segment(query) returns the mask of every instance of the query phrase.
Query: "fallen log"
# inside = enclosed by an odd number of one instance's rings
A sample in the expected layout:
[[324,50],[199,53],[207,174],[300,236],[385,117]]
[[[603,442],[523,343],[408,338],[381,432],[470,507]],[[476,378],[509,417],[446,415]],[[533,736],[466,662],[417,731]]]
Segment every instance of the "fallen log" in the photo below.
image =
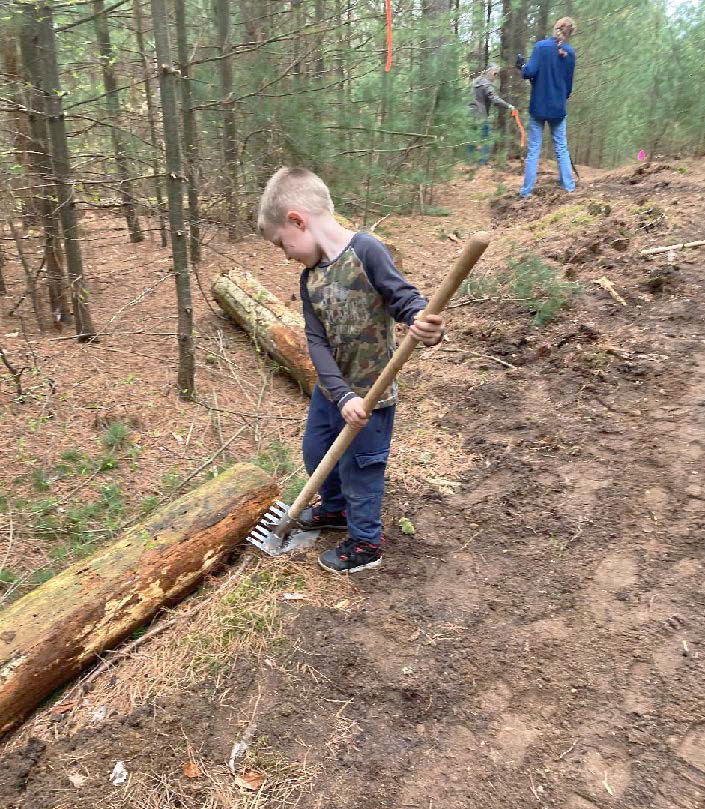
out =
[[211,289],[216,301],[231,319],[248,332],[258,346],[267,353],[310,395],[316,382],[316,374],[310,359],[304,329],[303,317],[298,311],[289,309],[275,296],[255,279],[250,273],[232,270],[218,276],[213,280]]
[[698,247],[705,246],[705,240],[699,240],[690,242],[680,243],[664,246],[654,248],[644,249],[640,251],[642,255],[653,255],[673,251]]
[[[289,308],[249,273],[243,270],[229,270],[214,278],[211,287],[212,294],[225,313],[251,336],[257,346],[268,354],[310,395],[317,380],[317,376],[310,359],[304,331],[304,320],[298,309]],[[402,257],[396,247],[385,240],[381,240],[390,253],[397,268],[402,270]],[[336,212],[335,217],[344,227],[355,230],[351,221]]]
[[241,541],[279,494],[275,482],[258,466],[239,464],[175,501],[140,524],[126,530],[116,542],[87,559],[79,561],[0,612],[0,735],[18,725],[41,701],[105,651],[151,618],[162,607],[172,605],[190,590]]

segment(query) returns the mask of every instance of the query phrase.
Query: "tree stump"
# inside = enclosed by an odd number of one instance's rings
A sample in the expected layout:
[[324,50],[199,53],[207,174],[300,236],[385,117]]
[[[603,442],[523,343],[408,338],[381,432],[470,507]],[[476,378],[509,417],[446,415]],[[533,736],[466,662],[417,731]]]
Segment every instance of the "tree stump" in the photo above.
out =
[[174,604],[238,545],[279,494],[276,484],[260,467],[238,463],[216,478],[193,490],[126,532],[110,546],[73,565],[0,612],[0,735],[20,723],[40,702],[108,648],[148,621],[162,606]]

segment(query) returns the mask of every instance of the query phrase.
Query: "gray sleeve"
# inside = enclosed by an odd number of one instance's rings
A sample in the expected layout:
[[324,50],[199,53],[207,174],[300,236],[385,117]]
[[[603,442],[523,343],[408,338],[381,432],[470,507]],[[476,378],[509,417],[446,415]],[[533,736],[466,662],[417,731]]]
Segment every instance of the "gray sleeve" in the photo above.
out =
[[316,371],[320,385],[328,391],[339,408],[350,398],[354,395],[344,378],[331,352],[324,326],[316,315],[311,304],[306,285],[307,270],[300,276],[300,294],[305,324],[305,333],[312,362]]
[[507,102],[500,97],[495,90],[493,85],[488,82],[487,89],[487,96],[490,101],[496,105],[504,107],[508,109],[511,108],[512,105]]
[[386,247],[371,234],[358,234],[354,244],[354,249],[361,261],[370,282],[381,296],[386,309],[397,322],[411,325],[416,314],[425,308],[426,301],[419,291],[398,272]]

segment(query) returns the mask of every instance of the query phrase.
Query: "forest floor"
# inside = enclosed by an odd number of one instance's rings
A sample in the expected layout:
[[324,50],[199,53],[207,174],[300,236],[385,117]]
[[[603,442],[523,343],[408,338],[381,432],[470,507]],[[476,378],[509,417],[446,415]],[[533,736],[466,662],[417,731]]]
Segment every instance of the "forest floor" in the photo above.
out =
[[[438,348],[418,350],[404,370],[385,504],[386,541],[382,568],[356,577],[333,577],[317,569],[314,550],[293,558],[265,559],[252,549],[172,612],[173,627],[110,666],[82,692],[71,685],[6,741],[0,773],[0,806],[9,809],[292,807],[330,809],[541,809],[693,809],[705,805],[705,599],[703,568],[705,528],[705,248],[643,257],[644,248],[703,238],[705,172],[701,162],[673,161],[607,172],[586,170],[575,194],[561,194],[549,164],[531,201],[517,200],[518,168],[464,173],[438,191],[434,205],[448,209],[449,217],[391,216],[378,229],[401,252],[405,274],[424,291],[432,291],[473,229],[491,228],[494,240],[478,266],[478,278],[448,312],[448,339]],[[288,483],[296,479],[306,398],[195,292],[200,406],[174,398],[175,306],[168,255],[155,241],[127,246],[120,223],[88,216],[83,221],[94,318],[104,336],[96,347],[40,335],[2,314],[2,344],[9,357],[35,368],[23,375],[26,399],[16,403],[10,376],[0,376],[3,600],[16,597],[136,515],[172,495],[201,464],[256,459]],[[254,236],[231,247],[213,235],[201,275],[204,284],[234,259],[286,301],[296,294],[297,269]],[[542,303],[568,296],[556,317],[541,325],[532,323]],[[7,264],[12,302],[22,293],[19,270]],[[129,774],[121,787],[108,780],[118,760]],[[249,749],[227,769],[234,743],[244,739]],[[595,281],[605,276],[620,300]],[[530,294],[540,281],[545,297]]]

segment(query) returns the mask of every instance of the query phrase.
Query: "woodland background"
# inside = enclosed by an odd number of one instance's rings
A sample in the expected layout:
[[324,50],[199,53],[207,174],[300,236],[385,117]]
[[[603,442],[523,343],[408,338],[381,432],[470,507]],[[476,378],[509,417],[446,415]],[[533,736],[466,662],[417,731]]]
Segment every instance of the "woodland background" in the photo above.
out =
[[[705,99],[699,89],[705,28],[704,4],[638,0],[581,0],[558,4],[549,0],[395,0],[393,4],[393,66],[385,72],[385,11],[383,2],[339,0],[141,0],[46,2],[3,2],[0,17],[2,72],[0,163],[4,252],[23,252],[28,292],[42,328],[60,328],[73,314],[79,339],[88,340],[101,326],[92,322],[81,260],[81,236],[76,219],[89,208],[122,214],[133,243],[157,229],[165,247],[170,233],[179,300],[180,392],[187,396],[194,390],[188,265],[197,266],[204,250],[213,249],[203,227],[213,224],[233,241],[251,230],[257,198],[267,177],[281,164],[303,164],[325,175],[340,210],[367,225],[392,212],[433,212],[433,190],[476,139],[468,109],[470,80],[492,60],[502,64],[500,93],[525,113],[529,88],[513,67],[516,52],[528,53],[533,42],[549,33],[554,17],[568,13],[576,19],[578,66],[569,117],[569,141],[574,162],[597,167],[615,167],[638,152],[689,155],[705,151]],[[520,154],[514,122],[500,109],[495,130],[497,163]],[[14,227],[21,216],[24,233]]]

